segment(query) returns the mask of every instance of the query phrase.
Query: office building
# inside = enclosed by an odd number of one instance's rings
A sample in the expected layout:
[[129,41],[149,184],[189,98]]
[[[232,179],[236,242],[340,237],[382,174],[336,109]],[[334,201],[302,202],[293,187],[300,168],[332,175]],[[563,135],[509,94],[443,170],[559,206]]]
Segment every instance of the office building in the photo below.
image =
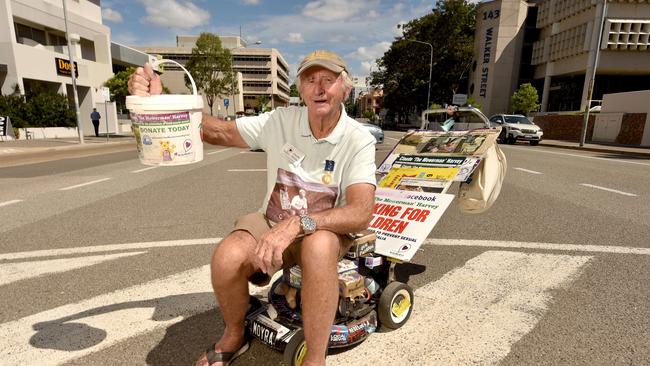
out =
[[[531,82],[540,94],[541,111],[567,111],[584,110],[587,104],[589,84],[595,58],[598,53],[598,64],[594,86],[592,100],[600,100],[604,94],[648,89],[650,84],[650,0],[608,0],[606,7],[603,0],[496,0],[478,4],[477,15],[474,60],[470,70],[468,94],[476,99],[487,115],[510,111],[510,98],[520,84]],[[601,23],[604,25],[599,43]]]
[[[0,18],[7,20],[0,23],[0,85],[2,94],[24,94],[38,90],[48,90],[67,95],[70,107],[74,109],[74,102],[71,69],[62,0],[0,0]],[[105,105],[100,89],[104,83],[113,76],[113,64],[123,67],[141,65],[149,59],[148,55],[118,44],[112,44],[110,40],[110,29],[102,23],[100,0],[68,0],[66,3],[69,35],[71,40],[73,57],[77,67],[76,82],[80,113],[80,122],[85,135],[95,133],[89,116],[93,108],[97,108],[105,117],[102,122],[109,121],[108,127],[104,122],[100,126],[100,132],[117,132],[117,117],[114,104]]]
[[[24,93],[40,89],[51,90],[68,96],[72,107],[74,104],[71,69],[66,36],[64,14],[62,1],[46,0],[2,0],[0,4],[0,17],[6,21],[0,22],[0,82],[2,94]],[[83,130],[87,133],[93,130],[91,122],[87,117],[100,97],[96,89],[112,76],[109,28],[102,24],[100,1],[96,0],[67,1],[69,33],[72,43],[72,52],[77,68],[76,84]]]
[[[273,48],[247,47],[247,43],[238,36],[220,36],[223,48],[229,49],[233,56],[233,70],[236,74],[237,94],[230,96],[224,96],[216,100],[213,109],[214,115],[231,115],[247,113],[258,110],[260,100],[267,99],[267,108],[274,108],[278,106],[287,106],[289,102],[289,66],[277,49]],[[159,55],[163,58],[174,60],[184,66],[189,58],[198,36],[177,36],[176,47],[144,46],[134,46],[135,49],[151,54]],[[165,65],[164,73],[162,77],[163,84],[173,93],[184,94],[190,93],[184,82],[184,72],[178,67]],[[204,103],[204,111],[209,113],[208,103]],[[228,99],[228,108],[225,107],[225,99]]]

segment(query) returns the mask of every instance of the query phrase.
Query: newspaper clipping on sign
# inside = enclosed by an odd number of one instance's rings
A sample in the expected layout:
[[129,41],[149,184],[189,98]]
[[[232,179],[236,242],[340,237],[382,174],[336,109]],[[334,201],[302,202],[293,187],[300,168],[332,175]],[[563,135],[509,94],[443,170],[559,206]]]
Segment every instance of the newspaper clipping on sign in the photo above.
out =
[[425,192],[406,191],[384,188],[378,188],[375,197],[375,209],[369,229],[374,230],[377,236],[375,252],[382,255],[404,261],[410,261],[454,198],[453,194],[440,194]]
[[379,174],[388,174],[392,169],[408,167],[431,168],[457,168],[457,174],[450,179],[454,181],[466,181],[478,165],[487,148],[496,142],[499,131],[490,129],[476,129],[468,131],[415,131],[403,137],[380,165],[378,170]]

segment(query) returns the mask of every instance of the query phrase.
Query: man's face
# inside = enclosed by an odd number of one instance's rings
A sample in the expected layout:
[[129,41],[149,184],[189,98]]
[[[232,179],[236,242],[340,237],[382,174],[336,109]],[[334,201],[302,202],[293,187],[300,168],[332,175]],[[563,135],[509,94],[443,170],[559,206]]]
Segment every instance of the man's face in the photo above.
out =
[[447,114],[451,116],[452,115],[454,114],[454,107],[452,106],[448,106],[447,109]]
[[308,69],[303,72],[301,76],[301,85],[300,89],[301,95],[310,112],[323,117],[338,113],[340,106],[347,94],[341,77],[337,74],[327,69],[316,66]]

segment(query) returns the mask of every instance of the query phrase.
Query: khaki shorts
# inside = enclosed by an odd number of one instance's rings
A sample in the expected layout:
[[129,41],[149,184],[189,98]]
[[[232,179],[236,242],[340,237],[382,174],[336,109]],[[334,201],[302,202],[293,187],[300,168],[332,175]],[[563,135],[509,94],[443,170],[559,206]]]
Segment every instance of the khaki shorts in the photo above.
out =
[[[258,242],[264,233],[270,230],[272,226],[268,219],[263,214],[256,212],[239,217],[235,222],[235,226],[232,232],[239,230],[248,231]],[[287,268],[299,263],[301,247],[302,237],[300,237],[293,241],[283,253],[283,268]],[[346,254],[353,242],[351,238],[346,235],[337,234],[340,240],[339,257],[339,261]]]

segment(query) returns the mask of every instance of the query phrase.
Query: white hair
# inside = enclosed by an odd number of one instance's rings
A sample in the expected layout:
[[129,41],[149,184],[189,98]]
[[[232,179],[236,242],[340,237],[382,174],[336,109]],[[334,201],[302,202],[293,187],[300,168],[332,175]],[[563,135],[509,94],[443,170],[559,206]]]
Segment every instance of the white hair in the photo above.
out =
[[[353,82],[351,77],[344,69],[339,75],[343,82],[343,91],[347,94],[353,87]],[[301,76],[297,76],[299,77],[295,80],[295,84],[299,92],[300,92],[301,86]]]

